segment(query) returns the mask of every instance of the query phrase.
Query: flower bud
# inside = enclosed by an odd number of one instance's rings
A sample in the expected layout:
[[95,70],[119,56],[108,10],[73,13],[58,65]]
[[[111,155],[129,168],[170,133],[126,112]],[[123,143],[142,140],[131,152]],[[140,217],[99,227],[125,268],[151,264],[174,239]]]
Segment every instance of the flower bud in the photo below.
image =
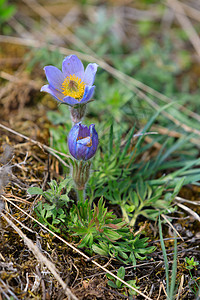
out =
[[98,135],[95,129],[95,125],[93,124],[90,125],[89,128],[85,125],[83,125],[80,123],[74,125],[72,129],[70,130],[68,138],[68,144],[69,150],[71,154],[75,159],[87,161],[88,160],[94,156],[96,152],[98,144]]

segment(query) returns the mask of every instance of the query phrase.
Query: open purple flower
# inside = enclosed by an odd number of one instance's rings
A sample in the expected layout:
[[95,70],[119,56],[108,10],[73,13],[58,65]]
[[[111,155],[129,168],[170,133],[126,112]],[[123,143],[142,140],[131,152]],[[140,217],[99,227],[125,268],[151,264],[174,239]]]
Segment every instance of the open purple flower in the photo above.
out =
[[77,123],[79,124],[74,125],[72,129],[70,130],[68,138],[68,144],[69,150],[71,154],[75,159],[80,160],[84,160],[84,161],[88,160],[93,157],[96,152],[98,144],[98,135],[95,129],[95,125],[93,124],[90,125],[89,128],[85,125],[80,124],[82,123]]
[[84,67],[82,63],[76,55],[71,55],[66,57],[63,61],[62,66],[62,72],[57,68],[53,66],[48,66],[44,67],[45,73],[49,84],[42,86],[41,91],[44,91],[50,94],[58,101],[66,104],[72,106],[72,107],[76,105],[85,104],[90,101],[93,95],[95,87],[93,85],[98,65],[95,63],[90,63],[84,72]]

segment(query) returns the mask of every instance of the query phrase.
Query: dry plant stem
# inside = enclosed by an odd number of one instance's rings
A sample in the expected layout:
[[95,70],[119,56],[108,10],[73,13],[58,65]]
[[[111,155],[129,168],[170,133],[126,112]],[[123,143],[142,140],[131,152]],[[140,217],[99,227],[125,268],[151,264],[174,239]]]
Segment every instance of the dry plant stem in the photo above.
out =
[[198,214],[188,207],[182,204],[178,203],[175,204],[178,206],[188,213],[192,216],[195,217],[193,218],[200,222],[200,216]]
[[186,14],[191,18],[195,20],[200,22],[200,14],[199,10],[196,9],[192,7],[187,4],[183,3],[181,3],[182,7],[183,7]]
[[167,0],[167,4],[174,10],[176,17],[179,22],[184,30],[187,34],[190,40],[198,55],[200,56],[200,39],[192,24],[186,15],[184,9],[182,5],[179,1],[175,0]]
[[[12,299],[19,300],[19,298],[15,296],[15,295],[4,281],[0,278],[0,284],[1,282],[2,286],[4,286],[4,288],[3,290],[0,286],[0,290],[2,294],[3,295],[6,297],[3,299],[9,299],[7,300],[14,298]],[[12,297],[8,296],[9,295],[5,293],[5,291],[9,293]],[[0,299],[1,300],[2,300],[2,296]]]
[[56,150],[43,144],[28,137],[15,131],[16,130],[11,129],[6,126],[5,126],[2,124],[0,124],[0,127],[6,130],[27,140],[34,144],[35,144],[42,149],[44,149],[49,152],[49,153],[57,158],[64,166],[69,167],[69,165],[59,157],[56,153],[66,157],[66,158],[70,158],[70,156]]
[[140,291],[136,289],[126,282],[101,265],[95,261],[90,259],[87,255],[79,250],[71,244],[66,241],[58,235],[49,229],[34,218],[26,212],[11,201],[4,196],[2,194],[2,198],[7,201],[11,204],[29,217],[43,228],[49,232],[54,236],[60,240],[69,247],[82,256],[87,260],[88,260],[94,264],[105,272],[111,275],[122,283],[127,287],[138,293],[140,295],[144,297],[145,299],[152,300],[152,299]]
[[41,253],[38,247],[23,233],[9,218],[7,218],[5,214],[1,213],[1,215],[7,222],[19,235],[24,241],[24,242],[27,246],[30,249],[37,259],[41,264],[45,264],[50,271],[51,272],[62,287],[65,293],[65,295],[69,297],[69,299],[75,300],[79,300],[78,299],[71,291],[67,286],[66,284],[58,274],[58,272],[56,269],[55,265]]
[[192,205],[196,205],[200,206],[200,201],[194,201],[188,200],[178,196],[177,197],[176,195],[175,200],[182,202],[184,202],[192,204]]
[[161,214],[161,215],[170,226],[176,233],[181,239],[184,243],[184,240],[179,233],[175,228],[164,214]]
[[178,294],[176,298],[176,300],[178,300],[182,293],[183,289],[184,277],[184,273],[181,277],[180,285],[179,286],[178,290]]

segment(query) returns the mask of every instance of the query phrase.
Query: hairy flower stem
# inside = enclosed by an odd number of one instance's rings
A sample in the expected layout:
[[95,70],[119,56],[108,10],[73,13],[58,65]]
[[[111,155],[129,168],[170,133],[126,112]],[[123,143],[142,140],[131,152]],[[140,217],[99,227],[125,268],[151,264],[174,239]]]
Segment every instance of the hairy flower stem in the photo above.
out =
[[85,200],[85,190],[77,190],[78,201],[83,203]]
[[83,104],[78,106],[72,107],[70,108],[71,118],[72,122],[74,123],[72,124],[76,124],[80,122],[81,122],[85,114],[86,108],[86,104]]
[[89,161],[82,161],[84,160],[79,161],[75,160],[74,162],[73,160],[73,169],[72,176],[76,186],[78,198],[79,198],[79,201],[83,201],[84,203],[85,187],[90,175],[90,170],[91,162]]

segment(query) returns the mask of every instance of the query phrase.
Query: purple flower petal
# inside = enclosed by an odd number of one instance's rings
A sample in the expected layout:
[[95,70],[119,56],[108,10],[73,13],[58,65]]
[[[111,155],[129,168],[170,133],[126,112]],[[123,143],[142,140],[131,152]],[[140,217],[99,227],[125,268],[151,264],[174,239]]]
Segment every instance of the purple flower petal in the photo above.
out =
[[63,82],[65,78],[63,74],[60,70],[53,66],[48,66],[44,67],[44,68],[47,79],[48,80],[50,85],[55,89],[61,92],[62,92],[61,87]]
[[94,82],[95,78],[95,77],[97,70],[98,65],[96,63],[92,63],[88,65],[85,71],[84,77],[83,78],[83,82],[87,85],[92,86]]
[[92,138],[92,143],[94,147],[95,145],[95,149],[97,147],[99,142],[98,139],[98,135],[96,130],[95,129],[95,125],[93,124],[92,123],[89,127],[90,135]]
[[77,125],[73,126],[69,133],[68,138],[68,144],[69,150],[72,156],[75,157],[76,157],[76,153],[77,151],[76,146],[77,142],[77,138],[79,130],[79,126],[78,125],[80,124],[75,124]]
[[85,90],[83,97],[80,102],[81,104],[84,103],[88,102],[92,97],[94,93],[95,86],[87,86],[86,85]]
[[67,77],[74,74],[80,78],[82,80],[83,80],[84,72],[84,67],[82,63],[78,58],[76,55],[70,55],[65,58],[62,65],[62,71],[65,77]]
[[85,125],[81,125],[83,124],[79,123],[79,128],[78,139],[83,138],[84,138],[90,135],[90,132],[87,126]]
[[82,145],[79,143],[77,143],[76,146],[76,159],[81,160],[85,160],[86,153],[88,149],[88,147],[84,145]]
[[80,103],[81,102],[76,99],[72,97],[68,96],[63,98],[63,102],[69,105],[69,106],[73,106]]
[[46,92],[50,94],[58,101],[63,103],[63,101],[64,95],[60,92],[56,90],[50,85],[46,85],[42,86],[42,87],[40,91]]
[[85,156],[85,160],[87,160],[94,156],[96,152],[98,145],[99,141],[98,140],[98,135],[95,129],[95,125],[93,124],[91,124],[89,128],[90,132],[90,135],[92,139],[92,142],[90,148],[89,146]]

